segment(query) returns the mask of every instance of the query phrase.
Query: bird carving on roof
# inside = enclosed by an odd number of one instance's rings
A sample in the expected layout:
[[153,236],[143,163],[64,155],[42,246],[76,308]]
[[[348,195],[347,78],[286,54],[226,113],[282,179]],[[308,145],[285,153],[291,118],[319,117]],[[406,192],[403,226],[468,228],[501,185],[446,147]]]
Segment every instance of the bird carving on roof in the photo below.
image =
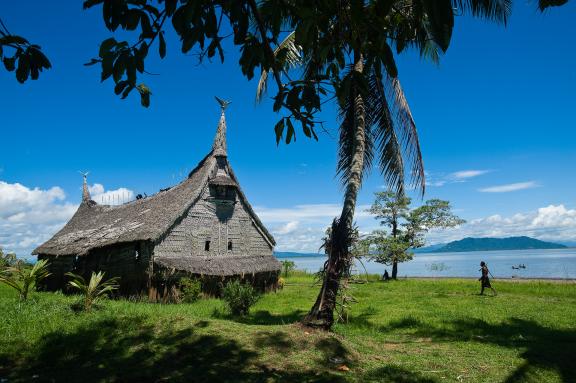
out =
[[231,102],[232,101],[227,101],[216,96],[215,97],[215,98],[220,105],[221,106],[221,110],[224,111],[228,106]]

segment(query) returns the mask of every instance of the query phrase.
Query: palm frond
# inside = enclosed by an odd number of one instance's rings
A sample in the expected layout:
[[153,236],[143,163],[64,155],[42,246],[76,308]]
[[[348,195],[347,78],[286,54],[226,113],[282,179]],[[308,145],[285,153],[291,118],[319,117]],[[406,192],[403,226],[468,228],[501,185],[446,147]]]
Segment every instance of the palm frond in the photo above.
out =
[[[287,35],[283,41],[278,45],[274,51],[274,55],[277,59],[282,54],[280,58],[282,62],[282,70],[286,71],[301,64],[302,60],[299,47],[295,43],[295,30]],[[265,94],[266,94],[268,78],[272,73],[272,69],[267,71],[263,70],[258,83],[256,94],[256,102],[260,102]]]
[[506,24],[511,13],[512,9],[512,0],[452,0],[453,8],[454,6],[456,12],[467,13],[471,13],[473,16],[485,18],[499,23]]
[[425,180],[423,160],[420,148],[417,129],[409,106],[399,81],[397,78],[393,78],[386,74],[382,80],[385,91],[386,97],[389,103],[391,115],[394,120],[394,125],[396,133],[403,148],[403,152],[410,167],[410,172],[411,186],[415,188],[419,188],[422,195],[425,193]]
[[394,121],[391,114],[381,77],[374,72],[370,74],[370,96],[367,101],[367,107],[368,123],[374,138],[374,142],[378,144],[378,153],[380,170],[388,186],[394,189],[399,193],[403,192],[405,175],[404,174],[404,161],[400,144],[395,130]]

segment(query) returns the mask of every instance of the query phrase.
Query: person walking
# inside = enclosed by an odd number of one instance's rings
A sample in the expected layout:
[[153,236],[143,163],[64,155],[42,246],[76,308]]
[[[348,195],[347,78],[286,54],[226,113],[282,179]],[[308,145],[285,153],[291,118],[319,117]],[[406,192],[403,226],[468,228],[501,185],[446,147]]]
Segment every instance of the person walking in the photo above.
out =
[[480,295],[484,295],[484,289],[489,287],[492,291],[494,296],[498,295],[497,294],[496,290],[492,287],[490,282],[489,275],[491,276],[491,274],[485,262],[481,260],[480,264],[481,268],[480,270],[482,274],[480,278],[479,277],[479,281],[481,281],[481,290]]

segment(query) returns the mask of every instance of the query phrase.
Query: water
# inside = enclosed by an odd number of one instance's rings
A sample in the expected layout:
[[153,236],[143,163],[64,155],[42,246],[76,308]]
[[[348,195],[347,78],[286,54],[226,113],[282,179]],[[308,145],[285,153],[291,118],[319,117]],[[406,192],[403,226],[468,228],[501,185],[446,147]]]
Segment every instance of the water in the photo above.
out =
[[[479,261],[485,261],[494,277],[508,278],[512,277],[529,278],[576,278],[576,247],[567,249],[531,250],[497,251],[485,251],[450,253],[425,253],[415,254],[413,260],[398,265],[398,277],[479,277]],[[318,256],[288,257],[278,257],[279,260],[287,259],[295,262],[297,269],[316,272],[323,266],[326,256]],[[391,267],[363,259],[364,266],[369,274],[383,274],[385,267],[391,274]],[[364,268],[356,261],[356,269],[364,273]],[[525,269],[511,269],[520,264],[526,265]]]

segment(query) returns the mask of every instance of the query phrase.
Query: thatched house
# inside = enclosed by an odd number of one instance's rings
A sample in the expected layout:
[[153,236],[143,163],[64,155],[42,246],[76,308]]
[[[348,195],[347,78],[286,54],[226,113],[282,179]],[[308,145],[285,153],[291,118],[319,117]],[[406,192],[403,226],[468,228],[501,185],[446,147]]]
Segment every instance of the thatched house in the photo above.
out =
[[43,286],[50,291],[64,288],[67,281],[65,273],[70,271],[87,276],[98,270],[105,271],[107,277],[117,276],[121,278],[120,291],[123,295],[147,295],[152,299],[166,298],[174,292],[175,281],[182,275],[201,277],[205,291],[213,291],[222,281],[237,277],[246,279],[261,289],[275,288],[281,265],[273,255],[274,239],[256,215],[239,185],[227,158],[226,125],[223,107],[212,149],[183,182],[149,197],[114,206],[98,204],[91,199],[85,177],[81,204],[69,222],[49,240],[32,252],[40,259],[49,259],[51,275]]

